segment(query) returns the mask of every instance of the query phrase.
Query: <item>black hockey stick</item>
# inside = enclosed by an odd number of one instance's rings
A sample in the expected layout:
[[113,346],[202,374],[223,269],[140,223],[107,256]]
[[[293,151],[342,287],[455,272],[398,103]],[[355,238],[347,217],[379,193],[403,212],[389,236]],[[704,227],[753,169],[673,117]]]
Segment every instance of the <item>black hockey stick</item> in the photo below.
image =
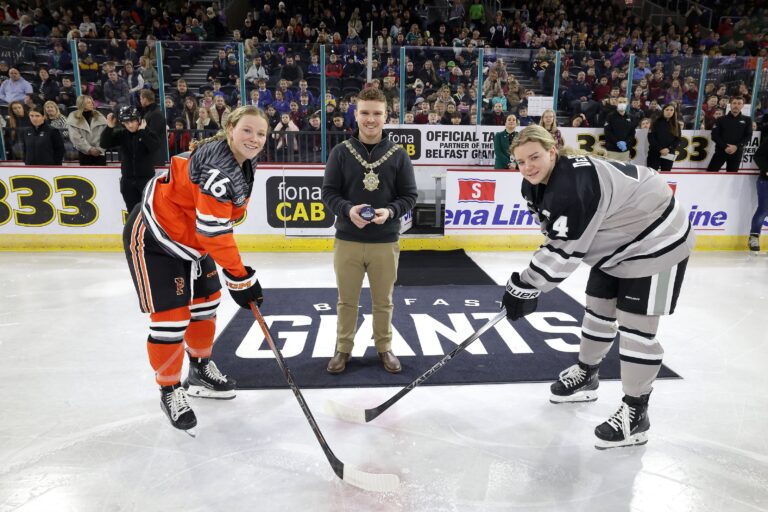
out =
[[457,354],[465,349],[493,326],[506,317],[506,312],[503,308],[498,314],[489,320],[468,338],[420,376],[389,399],[376,407],[368,409],[353,408],[331,400],[327,401],[325,409],[327,413],[347,421],[359,423],[366,423],[372,421],[417,386],[426,380],[444,366]]
[[386,492],[395,490],[399,485],[399,477],[394,474],[375,474],[365,472],[345,464],[335,456],[324,437],[303,396],[283,358],[282,354],[274,342],[267,326],[258,308],[254,303],[250,303],[251,309],[264,334],[266,340],[275,356],[278,364],[283,373],[301,408],[335,473],[342,480],[352,485],[369,491]]

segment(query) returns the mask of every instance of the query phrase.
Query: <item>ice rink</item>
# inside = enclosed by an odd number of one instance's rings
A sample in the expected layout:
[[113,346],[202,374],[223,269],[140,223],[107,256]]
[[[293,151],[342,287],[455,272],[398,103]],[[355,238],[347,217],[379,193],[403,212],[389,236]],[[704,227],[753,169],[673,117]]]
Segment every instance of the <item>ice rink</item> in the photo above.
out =
[[[141,314],[122,253],[0,253],[0,282],[3,288],[0,312],[0,512],[255,511],[525,511],[604,512],[768,511],[768,327],[768,255],[751,256],[745,252],[693,254],[676,314],[662,320],[658,336],[666,350],[665,363],[684,379],[657,381],[649,410],[652,425],[647,446],[603,451],[594,449],[593,429],[617,409],[621,395],[619,381],[603,381],[597,403],[550,405],[548,383],[419,387],[367,426],[345,423],[322,413],[326,398],[361,407],[373,407],[393,395],[398,388],[304,390],[304,395],[332,449],[342,461],[367,472],[398,473],[402,482],[398,491],[376,495],[345,484],[334,475],[290,390],[240,391],[234,401],[191,400],[199,421],[196,439],[172,428],[159,408],[159,396],[146,355],[147,317]],[[244,254],[245,262],[257,269],[263,287],[334,287],[332,254]],[[531,253],[469,253],[498,284],[526,264]],[[582,303],[588,268],[582,267],[561,287]],[[225,291],[217,326],[225,326],[236,307]]]

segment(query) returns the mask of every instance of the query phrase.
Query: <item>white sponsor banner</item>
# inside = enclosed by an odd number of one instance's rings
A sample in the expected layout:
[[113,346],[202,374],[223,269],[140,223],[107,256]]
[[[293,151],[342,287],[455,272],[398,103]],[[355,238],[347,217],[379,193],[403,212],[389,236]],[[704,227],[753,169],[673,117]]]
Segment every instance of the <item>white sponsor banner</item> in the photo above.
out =
[[[389,138],[404,147],[415,164],[428,165],[469,165],[493,166],[495,155],[493,144],[494,135],[505,128],[498,126],[397,125],[396,125],[387,125]],[[705,170],[715,149],[708,130],[683,130],[684,145],[679,151],[673,169],[683,171]],[[560,128],[566,145],[589,152],[604,144],[603,128]],[[630,141],[630,153],[633,162],[643,165],[647,162],[648,138],[648,130],[637,130],[635,141]],[[756,131],[749,145],[745,148],[741,170],[757,170],[751,158],[759,144],[760,136]]]
[[[465,168],[449,168],[447,173],[445,227],[446,235],[530,234],[539,232],[538,225],[529,212],[521,194],[522,177],[518,172],[498,170],[494,171]],[[665,178],[675,192],[675,197],[689,212],[689,217],[696,232],[703,235],[745,235],[749,233],[751,219],[757,205],[755,181],[757,177],[753,174],[743,174],[663,173]],[[768,232],[768,220],[762,228]]]
[[[115,167],[46,167],[0,166],[0,234],[70,234],[105,235],[121,233],[128,213],[119,190],[120,169]],[[334,237],[334,215],[322,204],[321,195],[324,166],[308,164],[304,166],[261,165],[256,169],[252,193],[245,219],[235,229],[236,234],[252,235],[267,234],[272,235]],[[410,212],[403,217],[403,231],[412,226],[413,218]]]

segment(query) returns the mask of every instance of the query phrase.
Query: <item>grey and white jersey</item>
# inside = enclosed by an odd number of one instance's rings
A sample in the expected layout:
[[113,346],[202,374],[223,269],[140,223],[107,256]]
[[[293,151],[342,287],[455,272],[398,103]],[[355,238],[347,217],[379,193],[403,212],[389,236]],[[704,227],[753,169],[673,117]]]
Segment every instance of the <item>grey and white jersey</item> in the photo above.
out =
[[522,192],[532,212],[537,215],[546,241],[534,254],[528,268],[521,273],[521,278],[527,283],[543,291],[550,291],[570,275],[582,261],[615,277],[632,278],[651,276],[671,267],[689,256],[694,244],[694,234],[684,208],[675,200],[672,190],[661,175],[648,167],[584,156],[562,156],[558,160],[547,184],[532,185],[524,180]]

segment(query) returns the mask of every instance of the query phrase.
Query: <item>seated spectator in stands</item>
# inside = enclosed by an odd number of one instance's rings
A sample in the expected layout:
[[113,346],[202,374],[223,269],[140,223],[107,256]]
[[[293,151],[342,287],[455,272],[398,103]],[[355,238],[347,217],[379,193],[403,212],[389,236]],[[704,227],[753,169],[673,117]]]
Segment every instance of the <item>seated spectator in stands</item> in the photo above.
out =
[[293,123],[300,129],[298,130],[303,130],[305,126],[307,118],[301,110],[297,101],[290,101],[290,110],[289,114]]
[[9,65],[7,61],[5,60],[0,60],[0,83],[1,83],[9,78]]
[[211,118],[209,110],[201,107],[198,111],[198,116],[195,125],[196,129],[200,132],[197,136],[202,138],[210,136],[217,132],[220,128],[218,124]]
[[545,128],[553,137],[556,142],[557,148],[561,150],[564,145],[564,140],[561,132],[558,127],[555,111],[551,109],[547,109],[542,112],[542,114],[539,125]]
[[169,145],[169,151],[171,156],[179,154],[189,150],[189,148],[191,137],[189,132],[187,129],[183,118],[176,118],[174,121],[174,129],[170,131],[168,143]]
[[329,58],[329,63],[325,67],[326,77],[331,78],[335,78],[340,80],[343,74],[343,68],[342,64],[338,62],[337,54],[332,52]]
[[89,53],[82,57],[78,64],[80,73],[81,83],[97,83],[99,76],[99,66],[94,60],[93,55]]
[[199,102],[199,108],[208,110],[213,106],[214,102],[214,94],[211,89],[207,89],[203,91],[203,96]]
[[176,83],[176,89],[172,91],[169,95],[173,97],[175,105],[181,105],[183,101],[187,96],[191,94],[189,90],[188,85],[185,79],[179,78]]
[[486,113],[483,119],[483,125],[500,126],[504,126],[506,121],[507,114],[503,111],[502,106],[499,102],[493,105],[491,112]]
[[287,81],[289,85],[293,86],[297,85],[302,78],[304,78],[304,72],[295,62],[293,55],[288,55],[285,59],[285,63],[280,70],[280,78]]
[[686,77],[683,82],[683,97],[682,101],[683,105],[689,105],[694,106],[698,104],[698,87],[693,77]]
[[58,106],[55,101],[47,101],[44,105],[44,112],[46,120],[50,126],[58,130],[61,134],[65,149],[65,158],[68,160],[73,160],[77,158],[77,150],[75,150],[69,138],[68,126],[66,118],[61,113]]
[[652,121],[650,117],[645,117],[641,119],[639,124],[638,125],[638,129],[650,129],[652,125]]
[[299,148],[298,141],[298,137],[299,127],[293,121],[289,113],[281,113],[280,120],[273,130],[271,135],[274,142],[276,160],[290,162],[296,161],[296,154]]
[[48,67],[51,71],[51,74],[56,75],[61,72],[70,72],[73,70],[71,56],[68,51],[64,49],[64,44],[60,41],[55,41],[53,45],[53,49],[50,53],[48,59]]
[[236,78],[238,78],[240,73],[239,68],[238,58],[236,54],[230,53],[227,59],[226,76],[226,80],[221,79],[222,84],[233,84]]
[[67,120],[69,131],[70,140],[79,153],[79,162],[81,166],[106,166],[105,150],[100,145],[100,136],[107,126],[106,118],[96,109],[93,99],[87,95],[80,95],[76,102],[77,109],[69,114]]
[[32,96],[37,104],[41,104],[47,101],[52,101],[56,99],[59,93],[59,86],[57,80],[49,74],[48,70],[44,67],[41,67],[38,71],[39,81],[36,85],[36,93]]
[[264,109],[273,102],[274,99],[271,91],[267,87],[267,82],[263,79],[258,79],[258,85],[260,108]]
[[9,104],[16,101],[23,101],[25,95],[33,93],[32,85],[25,79],[21,75],[17,68],[9,68],[9,78],[0,84],[0,104]]
[[573,127],[588,127],[589,125],[584,114],[579,114],[572,117],[570,122],[570,126]]
[[190,127],[190,129],[193,129],[196,123],[198,116],[198,110],[197,99],[191,94],[184,98],[183,102],[182,111],[180,116],[184,122],[185,126]]
[[528,108],[526,104],[521,104],[518,108],[517,119],[518,121],[518,125],[522,127],[527,126],[531,124],[536,124],[536,120],[532,117],[528,115]]
[[453,103],[447,103],[445,112],[441,118],[440,121],[441,124],[448,125],[452,124],[451,119],[454,114],[458,112],[457,106]]
[[260,55],[254,55],[253,61],[251,65],[248,69],[245,75],[246,81],[252,83],[250,84],[256,85],[259,79],[269,80],[269,75],[266,69],[262,63],[262,59]]
[[647,59],[643,58],[638,58],[637,60],[635,70],[634,68],[632,76],[633,78],[633,82],[638,82],[642,79],[648,76],[653,74],[653,70],[649,67]]
[[507,99],[503,92],[503,90],[499,87],[495,87],[492,93],[488,92],[492,95],[490,99],[490,104],[492,108],[496,103],[501,103],[503,111],[508,111],[508,106]]
[[230,107],[226,105],[226,101],[224,93],[219,92],[214,94],[214,105],[209,110],[210,117],[220,126],[226,126],[226,122],[229,116],[231,111]]
[[[416,100],[412,111],[414,115],[414,124],[428,124],[428,115],[430,111],[430,104],[423,97]],[[438,119],[439,122],[439,116]]]
[[213,61],[206,75],[206,80],[211,84],[217,80],[225,84],[228,79],[226,68],[222,69],[217,60]]
[[608,97],[611,90],[611,86],[608,82],[608,76],[601,76],[598,81],[593,87],[593,99],[598,102],[602,102],[603,99]]
[[278,83],[278,86],[276,90],[281,92],[283,96],[283,99],[289,102],[295,99],[293,91],[288,87],[291,85],[289,81],[285,79],[281,79]]
[[117,72],[113,68],[108,75],[109,79],[103,86],[103,94],[106,103],[114,109],[131,104],[130,97],[130,93],[128,85],[122,78],[118,76]]
[[247,101],[247,105],[259,106],[259,93],[258,89],[252,89],[249,94],[249,100]]
[[282,89],[276,89],[274,95],[274,99],[271,104],[275,108],[277,112],[281,115],[290,111],[290,100],[285,99]]
[[352,133],[351,129],[345,124],[344,117],[341,113],[334,113],[332,120],[332,125],[329,129],[329,151],[331,148],[347,139]]
[[566,99],[573,114],[584,113],[588,119],[594,118],[600,107],[600,103],[592,99],[592,88],[585,82],[586,76],[584,72],[580,70],[577,74],[576,79],[566,91]]
[[443,82],[438,75],[431,60],[426,60],[417,74],[417,78],[421,81],[425,88],[430,89],[435,89],[441,86]]
[[310,114],[316,110],[316,106],[310,102],[309,92],[302,92],[299,96],[299,108],[305,118],[308,118]]
[[665,103],[670,103],[675,102],[682,103],[684,92],[679,79],[674,79],[671,84],[666,93],[665,98]]
[[713,95],[708,97],[706,101],[702,106],[702,112],[704,115],[704,119],[705,129],[711,129],[714,124],[714,115],[715,111],[718,107],[718,97]]
[[321,68],[319,62],[319,56],[316,54],[310,54],[310,63],[307,68],[307,76],[319,76]]
[[169,95],[165,97],[165,117],[167,124],[167,128],[172,128],[174,120],[182,116],[180,107],[177,106],[175,101],[173,97]]
[[313,155],[313,160],[320,156],[322,141],[321,132],[322,134],[321,125],[321,115],[319,111],[310,114],[308,126],[306,130],[310,133],[304,138],[307,142],[307,148]]
[[76,94],[71,77],[65,75],[61,77],[62,84],[55,99],[55,102],[65,107],[70,107],[75,105]]
[[139,73],[144,80],[145,84],[149,84],[151,90],[156,93],[159,91],[159,77],[155,68],[148,57],[142,56],[139,59]]
[[144,88],[144,80],[140,73],[135,70],[132,62],[127,60],[124,64],[121,76],[127,84],[129,89],[130,103],[135,106],[138,105],[138,95],[140,90]]

